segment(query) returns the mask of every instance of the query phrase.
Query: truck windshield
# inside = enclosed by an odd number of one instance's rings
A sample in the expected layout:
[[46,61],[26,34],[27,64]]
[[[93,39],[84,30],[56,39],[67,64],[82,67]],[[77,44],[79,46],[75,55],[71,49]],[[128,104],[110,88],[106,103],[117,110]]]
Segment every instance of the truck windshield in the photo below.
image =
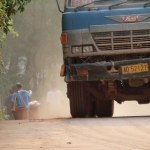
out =
[[106,6],[111,6],[113,7],[119,5],[131,5],[137,3],[135,4],[139,3],[137,4],[143,4],[143,5],[148,3],[149,5],[150,1],[150,0],[125,0],[127,1],[123,0],[66,0],[66,6],[70,8],[77,8],[75,7],[80,8],[85,7],[87,6],[88,8],[90,4],[91,7]]
[[77,6],[76,9],[84,7],[94,3],[98,3],[102,0],[97,0],[99,1],[92,1],[89,3],[87,3]]

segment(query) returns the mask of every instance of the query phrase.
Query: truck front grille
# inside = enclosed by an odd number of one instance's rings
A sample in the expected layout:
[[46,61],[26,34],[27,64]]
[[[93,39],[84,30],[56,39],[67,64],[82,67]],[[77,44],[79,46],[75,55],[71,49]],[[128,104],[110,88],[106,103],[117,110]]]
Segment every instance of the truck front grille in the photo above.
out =
[[110,61],[114,61],[127,60],[140,59],[144,58],[142,59],[146,58],[150,58],[150,53],[136,53],[134,54],[125,54],[111,55],[98,56],[94,56],[90,57],[90,59],[86,62],[88,63],[92,63],[104,61],[109,62]]
[[127,50],[131,49],[132,50],[139,49],[143,49],[150,48],[150,30],[133,30],[131,31],[118,31],[106,32],[92,33],[92,35],[98,47],[101,51],[114,50]]

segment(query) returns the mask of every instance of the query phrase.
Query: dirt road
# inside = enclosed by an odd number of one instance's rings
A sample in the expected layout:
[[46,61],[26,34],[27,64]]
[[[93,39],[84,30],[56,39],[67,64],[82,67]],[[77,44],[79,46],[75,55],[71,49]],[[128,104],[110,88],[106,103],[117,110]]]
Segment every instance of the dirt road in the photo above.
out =
[[55,119],[47,120],[25,121],[0,121],[0,150],[49,150],[64,149],[62,150],[71,149],[76,149],[81,150],[79,149],[100,150],[150,150],[150,117],[128,117],[124,118],[107,118],[99,119],[101,118],[85,119]]

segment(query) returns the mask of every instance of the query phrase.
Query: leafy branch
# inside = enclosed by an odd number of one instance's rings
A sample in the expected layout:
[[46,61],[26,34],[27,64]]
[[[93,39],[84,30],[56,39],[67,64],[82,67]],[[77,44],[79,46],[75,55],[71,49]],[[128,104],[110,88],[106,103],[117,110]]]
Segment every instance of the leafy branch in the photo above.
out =
[[[21,13],[22,12],[25,10],[25,5],[31,2],[31,0],[0,0],[0,46],[2,46],[4,38],[6,38],[6,36],[9,32],[10,33],[13,35],[18,36],[18,33],[14,31],[13,27],[12,26],[13,24],[12,15],[14,15],[19,12]],[[0,73],[1,75],[2,71],[1,67],[3,66],[3,62],[1,58],[1,53],[0,56]]]
[[0,110],[0,120],[9,120],[10,116],[4,113]]

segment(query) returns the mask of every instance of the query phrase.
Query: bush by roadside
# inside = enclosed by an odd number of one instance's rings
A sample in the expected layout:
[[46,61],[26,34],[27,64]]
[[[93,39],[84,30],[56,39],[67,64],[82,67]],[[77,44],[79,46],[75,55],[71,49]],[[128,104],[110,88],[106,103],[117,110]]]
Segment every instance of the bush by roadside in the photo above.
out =
[[0,120],[9,120],[10,116],[6,114],[1,111],[0,112]]

